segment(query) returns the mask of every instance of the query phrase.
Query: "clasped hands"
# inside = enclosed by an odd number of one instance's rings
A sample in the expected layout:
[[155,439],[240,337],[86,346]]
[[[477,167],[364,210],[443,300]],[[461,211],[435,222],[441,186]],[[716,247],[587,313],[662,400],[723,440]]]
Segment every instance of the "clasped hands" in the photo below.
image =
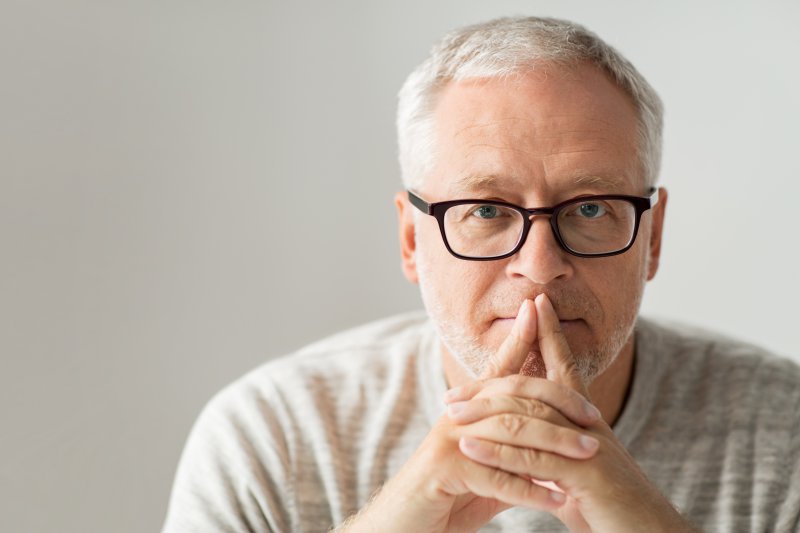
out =
[[[548,298],[542,294],[533,301],[524,301],[510,334],[478,380],[451,390],[446,394],[447,411],[402,469],[384,485],[371,503],[346,527],[346,531],[476,531],[497,514],[516,505],[552,513],[572,531],[692,531],[667,499],[651,484],[588,399],[588,391],[577,370],[570,348],[560,329],[558,318]],[[519,371],[531,351],[538,347],[546,369],[546,379],[520,375]]]

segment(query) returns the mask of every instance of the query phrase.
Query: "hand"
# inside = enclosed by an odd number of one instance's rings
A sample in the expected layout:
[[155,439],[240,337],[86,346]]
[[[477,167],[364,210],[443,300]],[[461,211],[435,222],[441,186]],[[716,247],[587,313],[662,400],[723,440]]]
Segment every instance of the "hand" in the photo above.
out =
[[[472,436],[489,437],[495,442],[509,447],[523,445],[532,450],[547,450],[550,454],[580,462],[594,455],[597,449],[596,440],[589,438],[589,448],[581,426],[596,422],[601,416],[581,395],[565,386],[546,380],[538,380],[535,392],[536,402],[518,402],[518,408],[534,406],[539,415],[535,425],[528,426],[524,432],[502,422],[512,422],[514,418],[499,416],[495,423],[462,425],[445,416],[440,419],[413,455],[395,476],[389,480],[370,504],[341,528],[347,531],[475,531],[500,512],[516,505],[554,512],[565,503],[566,497],[559,491],[531,482],[530,477],[517,475],[514,471],[468,458],[464,453],[464,441]],[[487,383],[494,379],[518,372],[537,341],[537,326],[533,303],[527,299],[523,304],[510,334],[481,377]]]
[[[666,499],[648,480],[605,422],[596,419],[584,429],[557,412],[542,407],[544,383],[560,384],[588,398],[588,392],[578,373],[568,344],[560,329],[558,319],[547,297],[541,294],[536,300],[537,330],[538,343],[547,373],[547,380],[522,376],[513,376],[479,381],[450,391],[448,414],[463,430],[459,444],[461,452],[478,464],[530,479],[535,484],[564,492],[566,499],[564,505],[547,509],[557,517],[572,531],[692,531],[691,526],[685,522]],[[594,439],[586,441],[589,449],[594,445],[594,452],[578,458],[551,446],[562,439],[556,438],[543,445],[537,438],[542,431],[582,432]],[[570,398],[563,387],[552,391],[564,395],[562,400],[550,396],[548,403],[556,406]]]

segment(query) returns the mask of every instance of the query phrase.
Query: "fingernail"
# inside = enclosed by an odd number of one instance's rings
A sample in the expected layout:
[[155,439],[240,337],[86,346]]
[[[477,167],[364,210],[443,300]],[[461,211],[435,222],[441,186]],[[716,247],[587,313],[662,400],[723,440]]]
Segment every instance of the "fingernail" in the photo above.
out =
[[555,502],[560,504],[565,502],[566,498],[566,497],[563,493],[552,491],[550,491],[550,496],[551,500]]
[[460,441],[460,445],[462,449],[473,451],[478,451],[480,448],[480,444],[477,439],[469,437],[461,437]]
[[448,403],[459,397],[461,391],[461,387],[455,387],[450,389],[445,393],[444,398],[445,403]]
[[584,411],[588,418],[594,421],[601,420],[602,416],[599,410],[594,405],[589,402],[584,402]]
[[582,448],[587,451],[591,452],[596,450],[599,446],[599,441],[595,438],[584,435],[579,436],[579,443]]
[[448,416],[455,417],[464,412],[466,402],[457,402],[448,405],[447,412],[448,410]]

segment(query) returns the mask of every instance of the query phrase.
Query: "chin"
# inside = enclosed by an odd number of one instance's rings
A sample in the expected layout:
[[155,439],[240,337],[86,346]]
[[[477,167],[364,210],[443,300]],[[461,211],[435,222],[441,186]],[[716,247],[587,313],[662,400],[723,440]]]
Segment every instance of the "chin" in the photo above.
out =
[[580,347],[573,350],[578,371],[585,384],[589,384],[611,366],[629,341],[632,330],[632,328],[618,328],[599,341],[590,342],[586,344],[581,343]]

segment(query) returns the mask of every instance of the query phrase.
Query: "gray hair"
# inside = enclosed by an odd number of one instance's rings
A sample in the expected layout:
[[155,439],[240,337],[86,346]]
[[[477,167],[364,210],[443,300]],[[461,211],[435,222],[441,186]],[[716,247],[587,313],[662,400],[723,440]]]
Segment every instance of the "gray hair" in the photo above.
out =
[[507,17],[457,29],[447,34],[432,50],[428,58],[409,75],[399,93],[397,121],[399,156],[403,182],[406,188],[418,188],[432,167],[435,151],[433,115],[440,90],[450,82],[478,78],[501,78],[518,74],[540,62],[550,62],[564,67],[588,61],[607,73],[617,86],[630,96],[638,111],[639,135],[639,157],[645,185],[654,187],[659,173],[662,146],[663,106],[656,92],[628,60],[593,33],[578,24],[558,19],[530,17]]

